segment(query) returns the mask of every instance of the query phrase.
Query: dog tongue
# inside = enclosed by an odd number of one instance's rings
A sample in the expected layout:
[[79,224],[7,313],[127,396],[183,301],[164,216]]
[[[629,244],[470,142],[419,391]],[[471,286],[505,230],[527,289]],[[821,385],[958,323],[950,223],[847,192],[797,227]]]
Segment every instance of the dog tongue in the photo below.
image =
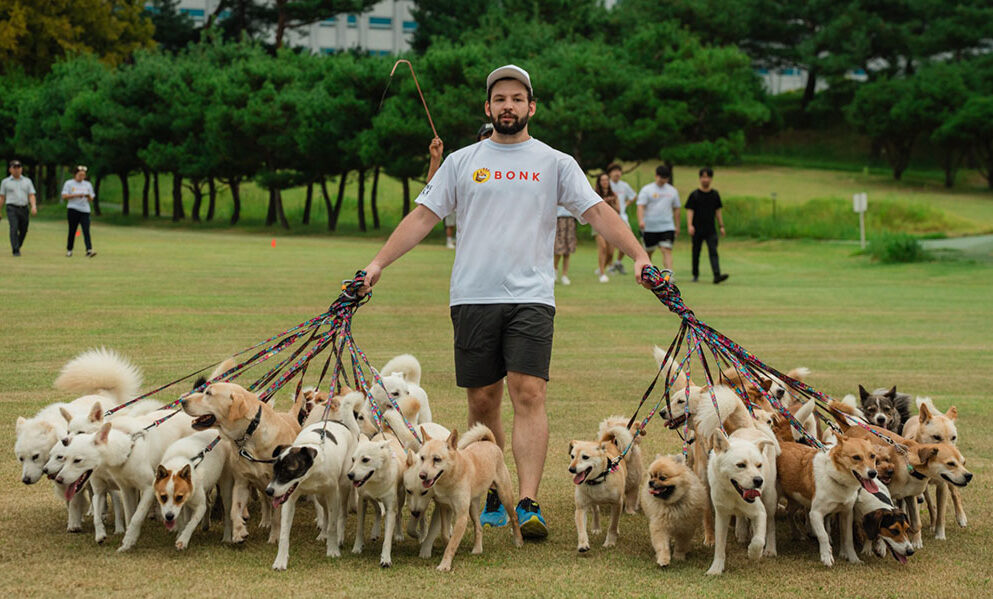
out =
[[72,483],[66,488],[65,493],[65,499],[67,502],[71,500],[75,493],[75,483]]
[[742,495],[744,499],[749,500],[757,499],[760,495],[760,490],[756,489],[745,489]]
[[906,564],[907,563],[907,559],[906,555],[894,554],[897,560],[902,564]]
[[585,471],[579,473],[574,476],[574,484],[580,484],[584,482],[588,475],[589,471],[585,469]]
[[861,484],[866,491],[873,494],[879,491],[878,487],[872,479],[860,479]]

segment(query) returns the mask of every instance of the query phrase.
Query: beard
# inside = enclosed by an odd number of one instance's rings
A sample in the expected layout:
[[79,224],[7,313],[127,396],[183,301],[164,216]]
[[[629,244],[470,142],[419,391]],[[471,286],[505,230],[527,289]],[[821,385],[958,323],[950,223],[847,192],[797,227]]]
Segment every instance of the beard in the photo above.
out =
[[506,113],[513,117],[514,121],[508,126],[499,121],[501,115],[491,115],[491,122],[493,125],[495,131],[503,135],[513,135],[521,131],[527,125],[529,118],[527,114],[522,118],[512,114]]

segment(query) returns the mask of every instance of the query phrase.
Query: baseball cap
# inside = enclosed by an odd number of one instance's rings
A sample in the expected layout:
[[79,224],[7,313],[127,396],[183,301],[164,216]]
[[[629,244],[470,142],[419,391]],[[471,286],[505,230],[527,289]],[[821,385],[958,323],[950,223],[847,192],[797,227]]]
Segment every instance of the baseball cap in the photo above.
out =
[[530,93],[533,95],[533,90],[528,72],[521,68],[513,64],[509,64],[498,68],[492,71],[488,76],[486,82],[487,92],[491,89],[493,83],[500,79],[509,78],[515,79],[523,83]]
[[14,160],[9,163],[10,168],[11,167],[21,167],[22,163],[18,160]]
[[486,123],[481,125],[477,132],[476,137],[478,138],[482,136],[487,133],[492,132],[494,128],[491,123]]

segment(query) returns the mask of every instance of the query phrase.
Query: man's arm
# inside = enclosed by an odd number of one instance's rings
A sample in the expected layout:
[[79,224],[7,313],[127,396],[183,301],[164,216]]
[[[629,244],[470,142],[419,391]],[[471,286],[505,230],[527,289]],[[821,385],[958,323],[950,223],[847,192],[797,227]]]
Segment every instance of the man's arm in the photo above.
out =
[[719,228],[722,236],[726,235],[724,221],[723,223],[722,209],[718,208],[715,213],[716,214],[716,218],[719,224]]
[[[648,254],[634,236],[630,228],[620,217],[618,213],[603,202],[598,202],[582,214],[583,219],[590,223],[597,232],[603,236],[605,240],[613,246],[621,249],[626,255],[631,256],[635,263],[635,271],[636,281],[643,284],[642,273],[644,267],[651,265]],[[642,221],[643,206],[638,206],[639,212],[639,221]]]
[[695,234],[695,229],[693,225],[694,210],[690,208],[686,208],[687,229],[688,233],[691,237]]
[[645,231],[645,225],[644,214],[645,210],[644,205],[638,203],[637,208],[637,215],[639,230]]
[[418,244],[432,229],[441,219],[434,212],[422,205],[418,205],[401,222],[393,232],[369,265],[365,268],[366,274],[365,284],[362,291],[366,292],[378,282],[382,270],[394,262]]
[[33,193],[29,194],[30,212],[33,216],[37,214],[36,201],[36,195]]
[[673,212],[674,232],[675,236],[678,236],[680,232],[680,207],[674,207]]

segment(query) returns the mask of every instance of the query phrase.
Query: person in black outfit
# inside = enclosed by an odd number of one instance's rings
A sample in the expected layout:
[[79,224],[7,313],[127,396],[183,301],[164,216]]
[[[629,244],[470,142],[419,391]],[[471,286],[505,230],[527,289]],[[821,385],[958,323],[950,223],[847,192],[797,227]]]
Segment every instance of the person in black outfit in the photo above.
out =
[[718,284],[728,279],[729,274],[721,274],[717,249],[718,243],[718,230],[715,226],[715,218],[719,226],[720,236],[726,235],[722,214],[722,205],[719,193],[711,188],[713,171],[709,166],[699,170],[700,188],[691,193],[685,206],[687,215],[688,231],[692,240],[692,273],[694,283],[699,279],[699,261],[702,244],[707,243],[710,262],[714,277],[713,282]]

